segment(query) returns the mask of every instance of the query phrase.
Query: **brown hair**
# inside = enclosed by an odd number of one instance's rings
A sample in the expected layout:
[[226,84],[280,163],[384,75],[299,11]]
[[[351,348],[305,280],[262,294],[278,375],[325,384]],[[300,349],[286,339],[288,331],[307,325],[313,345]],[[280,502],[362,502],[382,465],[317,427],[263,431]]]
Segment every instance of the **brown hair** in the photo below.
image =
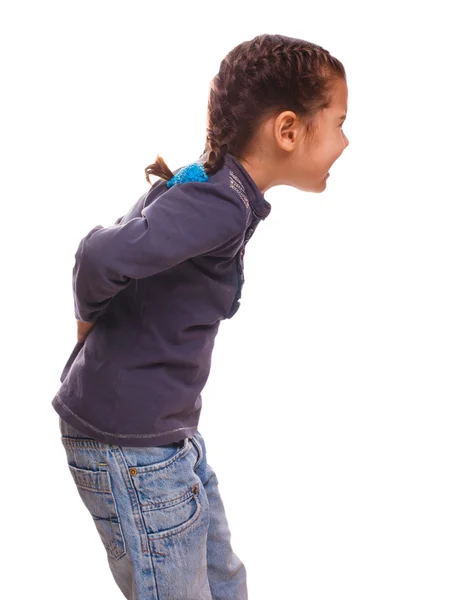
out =
[[[207,117],[207,133],[204,151],[208,156],[203,164],[206,174],[213,174],[223,167],[226,152],[240,158],[254,137],[262,123],[268,118],[285,110],[293,110],[305,125],[307,135],[311,130],[317,113],[330,104],[332,85],[337,78],[347,79],[345,70],[341,62],[319,45],[306,41],[281,35],[262,34],[233,48],[220,63],[219,71],[210,83]],[[150,183],[149,175],[152,174],[167,180],[174,176],[162,158],[157,155],[156,161],[145,169],[146,179]]]

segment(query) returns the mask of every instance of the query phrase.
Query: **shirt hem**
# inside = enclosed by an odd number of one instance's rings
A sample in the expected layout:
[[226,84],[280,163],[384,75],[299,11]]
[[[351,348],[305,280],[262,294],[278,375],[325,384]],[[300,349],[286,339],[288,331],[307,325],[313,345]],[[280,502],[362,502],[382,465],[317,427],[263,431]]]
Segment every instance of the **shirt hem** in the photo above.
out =
[[86,421],[74,413],[65,405],[57,393],[51,404],[55,410],[64,421],[79,431],[100,442],[107,444],[111,444],[120,446],[143,447],[147,447],[160,446],[184,440],[186,438],[192,438],[198,430],[197,426],[179,428],[165,432],[155,434],[139,433],[131,433],[120,435],[102,431]]

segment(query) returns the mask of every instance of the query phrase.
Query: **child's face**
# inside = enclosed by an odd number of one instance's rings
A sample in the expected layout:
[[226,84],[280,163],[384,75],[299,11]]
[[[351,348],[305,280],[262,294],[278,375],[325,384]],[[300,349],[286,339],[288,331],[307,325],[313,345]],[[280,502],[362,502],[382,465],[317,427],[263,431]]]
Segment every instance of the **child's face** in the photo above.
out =
[[303,122],[296,118],[296,114],[292,111],[287,110],[266,120],[256,136],[251,151],[239,159],[256,183],[262,193],[277,185],[287,185],[301,190],[319,193],[325,190],[329,170],[345,149],[349,142],[341,128],[342,118],[347,112],[348,89],[344,80],[338,79],[334,84],[331,105],[318,114],[314,124],[314,133],[306,136]]
[[348,89],[344,80],[340,79],[335,84],[331,105],[327,108],[320,111],[315,124],[316,129],[314,135],[302,140],[294,156],[294,171],[295,187],[304,191],[321,192],[325,190],[329,170],[345,149],[349,142],[342,129],[343,116],[347,113]]

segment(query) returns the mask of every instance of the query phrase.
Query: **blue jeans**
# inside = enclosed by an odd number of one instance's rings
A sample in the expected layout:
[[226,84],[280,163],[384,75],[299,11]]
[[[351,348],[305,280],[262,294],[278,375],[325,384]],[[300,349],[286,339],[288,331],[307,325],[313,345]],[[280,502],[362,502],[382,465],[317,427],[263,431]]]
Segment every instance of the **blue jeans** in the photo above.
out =
[[243,564],[233,551],[230,542],[230,532],[219,490],[216,474],[207,463],[205,443],[199,431],[192,437],[168,445],[149,447],[130,447],[101,443],[76,430],[59,417],[61,439],[66,453],[68,466],[81,498],[91,515],[104,546],[114,579],[125,597],[131,600],[247,600],[246,570]]

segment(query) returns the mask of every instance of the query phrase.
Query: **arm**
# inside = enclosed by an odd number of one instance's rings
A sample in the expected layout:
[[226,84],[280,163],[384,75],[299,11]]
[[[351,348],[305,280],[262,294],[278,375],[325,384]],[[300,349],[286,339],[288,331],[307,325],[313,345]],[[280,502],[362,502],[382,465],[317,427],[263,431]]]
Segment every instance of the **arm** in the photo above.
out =
[[188,259],[208,252],[243,234],[246,223],[245,209],[234,193],[218,183],[204,182],[179,183],[164,192],[142,211],[140,217],[134,217],[122,225],[113,225],[106,228],[100,225],[93,228],[82,240],[75,255],[76,261],[73,270],[73,285],[76,319],[85,322],[92,322],[104,312],[111,299],[134,279],[145,278],[170,268]]

